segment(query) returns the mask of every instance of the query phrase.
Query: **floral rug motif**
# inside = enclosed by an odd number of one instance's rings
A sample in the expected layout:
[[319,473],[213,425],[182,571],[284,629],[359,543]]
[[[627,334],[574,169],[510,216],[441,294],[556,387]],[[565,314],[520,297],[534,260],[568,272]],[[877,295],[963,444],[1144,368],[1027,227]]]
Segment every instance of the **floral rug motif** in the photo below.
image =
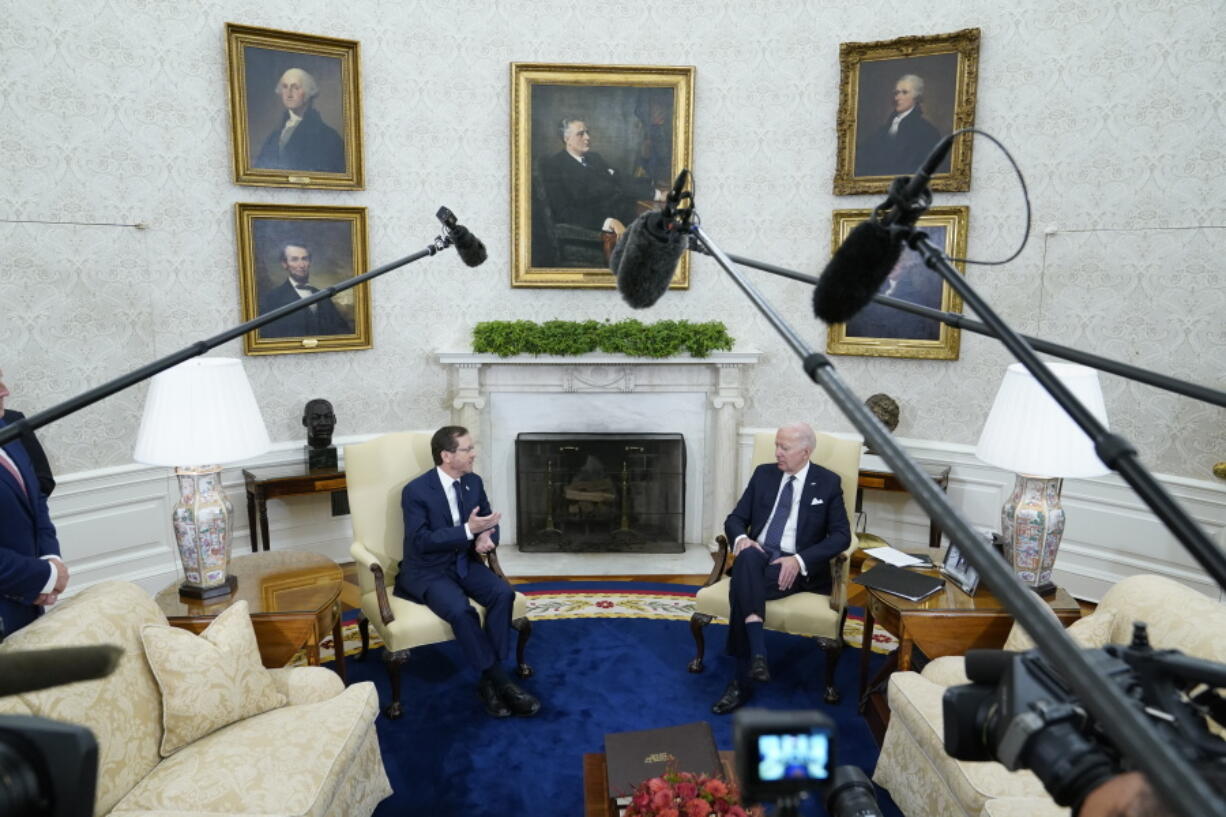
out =
[[[529,617],[535,620],[598,618],[637,618],[688,621],[693,613],[694,588],[678,584],[678,591],[633,589],[633,583],[621,582],[616,589],[551,590],[535,590],[519,588],[527,597]],[[361,648],[360,636],[356,621],[356,611],[346,611],[343,630],[345,656],[357,655]],[[846,619],[843,634],[845,644],[858,649],[862,643],[863,625],[862,616],[853,610]],[[893,652],[898,646],[897,639],[880,628],[874,628],[872,651],[883,654]],[[321,661],[333,661],[333,639],[330,633],[321,641]],[[382,645],[381,640],[372,626],[369,630],[371,650]],[[299,653],[290,664],[294,666],[306,665],[306,653]]]

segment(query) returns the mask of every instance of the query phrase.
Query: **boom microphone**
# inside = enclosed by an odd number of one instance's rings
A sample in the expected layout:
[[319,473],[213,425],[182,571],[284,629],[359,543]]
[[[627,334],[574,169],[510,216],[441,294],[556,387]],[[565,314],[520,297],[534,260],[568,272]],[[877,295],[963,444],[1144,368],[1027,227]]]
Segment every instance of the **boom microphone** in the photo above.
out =
[[906,232],[894,227],[911,228],[931,204],[931,194],[926,187],[932,175],[948,153],[952,144],[952,135],[940,141],[913,176],[895,178],[886,201],[877,207],[871,217],[856,227],[833,255],[823,272],[813,295],[814,314],[828,324],[842,323],[850,319],[868,304],[900,258]]
[[617,286],[625,302],[634,309],[651,307],[666,291],[672,279],[678,263],[688,244],[686,234],[659,211],[650,211],[637,217],[620,237],[610,257],[610,269],[617,278]]
[[438,211],[436,216],[443,225],[457,252],[463,263],[470,267],[477,267],[487,259],[487,252],[484,244],[462,225],[458,224],[454,213],[443,205]]
[[0,656],[0,696],[20,694],[80,681],[93,680],[107,676],[114,670],[124,650],[116,645],[101,645],[97,646],[81,646],[10,652]]

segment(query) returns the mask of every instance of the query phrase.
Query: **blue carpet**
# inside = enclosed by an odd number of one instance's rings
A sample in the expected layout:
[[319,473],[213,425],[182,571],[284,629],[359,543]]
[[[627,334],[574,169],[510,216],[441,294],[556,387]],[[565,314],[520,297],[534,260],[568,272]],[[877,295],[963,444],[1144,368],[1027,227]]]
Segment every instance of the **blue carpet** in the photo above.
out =
[[[402,669],[402,698],[406,713],[395,722],[379,716],[377,729],[386,770],[395,793],[374,812],[379,817],[419,814],[435,817],[511,817],[515,815],[581,815],[583,808],[582,754],[603,751],[603,734],[707,720],[720,749],[732,749],[731,718],[711,715],[709,708],[730,678],[732,660],[721,655],[727,628],[714,623],[707,628],[706,672],[694,676],[685,670],[694,648],[687,621],[588,618],[534,621],[526,656],[536,675],[522,684],[543,700],[542,712],[534,718],[493,719],[485,714],[475,690],[476,680],[454,642],[420,648]],[[858,765],[871,775],[877,756],[875,743],[855,708],[859,651],[848,646],[840,660],[836,680],[843,697],[836,707],[822,703],[823,653],[809,640],[768,631],[768,647],[774,681],[759,688],[751,705],[775,709],[821,709],[837,721],[840,741],[838,763]],[[347,660],[350,682],[373,680],[384,705],[391,698],[380,650],[372,650],[365,661]],[[886,817],[902,817],[888,795],[878,788],[878,800]],[[603,583],[601,589],[649,589],[640,583]],[[595,589],[567,583],[563,590]],[[650,589],[692,590],[681,585]],[[874,668],[885,656],[873,655]],[[535,585],[530,590],[553,589]]]

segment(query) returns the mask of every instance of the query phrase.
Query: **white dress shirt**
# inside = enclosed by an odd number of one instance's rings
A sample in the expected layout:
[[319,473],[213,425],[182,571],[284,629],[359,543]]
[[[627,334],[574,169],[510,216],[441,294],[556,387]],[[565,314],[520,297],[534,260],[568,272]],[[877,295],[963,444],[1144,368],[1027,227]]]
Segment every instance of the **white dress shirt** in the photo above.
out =
[[[789,477],[794,476],[792,501],[780,543],[780,549],[784,554],[793,554],[800,566],[801,574],[807,576],[807,571],[804,561],[796,552],[796,537],[798,521],[798,512],[805,482],[811,463],[807,463],[794,475],[784,474],[772,504],[772,513],[762,528],[762,532],[768,531],[775,514],[780,494]],[[734,545],[747,536],[743,534],[737,538]]]

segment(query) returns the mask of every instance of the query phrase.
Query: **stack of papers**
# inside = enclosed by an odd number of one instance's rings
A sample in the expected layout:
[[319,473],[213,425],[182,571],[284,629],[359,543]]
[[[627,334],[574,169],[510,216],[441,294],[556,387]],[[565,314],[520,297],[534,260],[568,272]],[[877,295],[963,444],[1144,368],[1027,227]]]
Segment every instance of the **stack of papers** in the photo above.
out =
[[897,567],[932,566],[932,561],[928,558],[919,558],[903,552],[890,546],[886,545],[864,550],[865,554],[878,560]]

